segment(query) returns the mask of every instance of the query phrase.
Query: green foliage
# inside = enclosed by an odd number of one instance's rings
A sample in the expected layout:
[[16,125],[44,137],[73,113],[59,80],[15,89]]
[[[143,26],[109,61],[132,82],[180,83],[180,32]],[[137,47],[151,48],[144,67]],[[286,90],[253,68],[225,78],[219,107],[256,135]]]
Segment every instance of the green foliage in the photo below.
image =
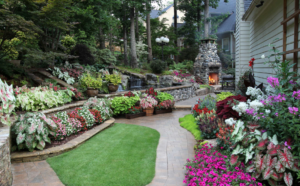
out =
[[42,113],[38,112],[36,113],[31,113],[29,112],[24,115],[20,115],[18,118],[17,122],[15,124],[12,128],[12,130],[17,137],[16,138],[16,142],[18,149],[19,150],[26,149],[26,147],[29,151],[33,151],[36,148],[40,150],[43,150],[47,141],[47,143],[51,143],[50,138],[47,136],[50,134],[54,135],[54,133],[57,127],[55,123],[50,119],[46,118],[46,116]]
[[239,81],[238,82],[237,87],[241,92],[241,93],[244,97],[246,94],[247,88],[244,83],[245,79],[247,81],[249,81],[249,74],[253,71],[250,69],[246,71],[245,70],[244,74],[239,77]]
[[26,87],[17,88],[15,91],[17,95],[16,98],[17,102],[16,103],[16,108],[20,108],[19,107],[23,110],[28,111],[34,111],[43,110],[59,106],[72,101],[72,96],[75,94],[70,90],[68,89],[55,91],[51,89],[48,89],[48,87],[35,87],[30,89],[25,86]]
[[193,73],[194,66],[194,62],[193,61],[185,60],[181,63],[187,64],[186,65],[186,69],[191,73]]
[[198,125],[196,123],[195,119],[192,114],[189,114],[183,117],[184,118],[179,118],[180,126],[186,129],[191,132],[194,136],[196,140],[198,140],[202,139],[201,135],[201,131],[199,129]]
[[193,46],[191,47],[182,49],[180,52],[179,56],[179,60],[182,61],[186,60],[191,61],[195,61],[195,59],[197,56],[199,52],[199,46]]
[[113,65],[115,64],[117,60],[115,56],[113,55],[109,49],[103,49],[101,50],[97,50],[96,57],[96,64],[101,64],[107,66],[111,64]]
[[186,65],[183,63],[177,63],[177,65],[174,61],[173,65],[170,65],[169,68],[173,70],[177,70],[178,71],[186,69]]
[[87,45],[83,44],[76,44],[76,46],[71,50],[71,54],[77,56],[79,56],[78,60],[80,64],[85,65],[93,65],[95,62],[94,56],[92,54],[90,49]]
[[67,48],[67,49],[66,53],[70,53],[71,49],[76,45],[76,41],[75,40],[72,36],[68,35],[66,35],[61,41],[62,45]]
[[140,98],[138,96],[132,97],[123,96],[121,97],[115,97],[111,102],[111,107],[113,110],[114,115],[123,114],[125,114],[129,112],[129,110],[128,109],[135,105],[138,100],[139,102]]
[[106,80],[114,85],[117,85],[121,83],[121,79],[122,79],[120,74],[109,74],[111,75],[106,75],[105,78]]
[[159,74],[163,72],[165,69],[165,62],[161,60],[156,59],[158,60],[154,60],[150,63],[150,67],[153,73]]
[[204,109],[205,107],[209,110],[216,110],[216,98],[215,98],[210,95],[207,96],[201,100],[200,98],[198,102],[199,108],[200,109]]
[[211,87],[209,85],[205,84],[201,84],[199,87],[201,88],[199,89],[204,88],[209,88],[207,89],[211,90]]
[[102,86],[102,80],[100,75],[98,74],[97,78],[93,77],[90,73],[86,73],[88,74],[85,74],[81,77],[80,82],[81,86],[86,87],[84,88],[89,88],[100,89]]
[[234,96],[234,94],[230,92],[222,92],[219,94],[217,94],[217,101],[221,101],[225,99],[230,96]]
[[171,94],[163,92],[159,92],[157,96],[157,97],[161,103],[162,102],[168,100],[174,100],[174,98]]

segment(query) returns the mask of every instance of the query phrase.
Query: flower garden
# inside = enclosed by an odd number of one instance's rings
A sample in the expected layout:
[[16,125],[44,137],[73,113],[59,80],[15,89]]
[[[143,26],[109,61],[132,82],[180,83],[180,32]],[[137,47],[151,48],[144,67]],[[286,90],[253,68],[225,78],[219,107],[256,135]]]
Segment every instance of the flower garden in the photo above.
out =
[[[300,153],[299,138],[299,101],[300,97],[298,77],[290,70],[293,66],[286,61],[281,63],[277,60],[271,63],[269,59],[266,63],[275,68],[277,73],[276,77],[267,77],[268,84],[265,88],[262,84],[256,87],[253,71],[247,71],[239,83],[240,91],[233,94],[229,93],[224,93],[218,94],[216,98],[209,96],[199,100],[192,108],[192,114],[195,120],[190,120],[190,125],[197,124],[199,132],[194,133],[196,139],[210,139],[216,138],[217,142],[217,146],[208,145],[207,141],[199,140],[195,148],[195,158],[187,160],[186,169],[187,170],[184,181],[189,186],[203,186],[201,185],[220,186],[235,185],[240,186],[285,185],[289,186],[294,185],[299,185],[298,178],[300,177],[299,158]],[[249,61],[249,66],[253,66],[254,58]]]

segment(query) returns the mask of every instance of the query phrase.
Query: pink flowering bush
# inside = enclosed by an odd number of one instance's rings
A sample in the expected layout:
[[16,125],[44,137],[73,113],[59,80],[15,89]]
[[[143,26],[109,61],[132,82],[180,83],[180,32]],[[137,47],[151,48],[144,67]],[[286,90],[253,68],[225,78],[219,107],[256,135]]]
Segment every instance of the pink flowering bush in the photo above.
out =
[[57,128],[53,137],[56,141],[59,141],[64,139],[67,135],[66,129],[66,125],[62,123],[62,120],[54,116],[51,118],[57,126]]
[[256,181],[256,178],[252,177],[249,173],[244,173],[244,164],[242,163],[238,166],[231,169],[228,160],[229,158],[225,155],[223,155],[217,151],[212,149],[210,144],[210,147],[206,143],[202,147],[197,150],[193,160],[187,160],[186,168],[187,170],[184,181],[188,186],[262,186],[262,183]]
[[149,96],[147,96],[143,98],[140,100],[140,106],[144,109],[149,108],[153,108],[159,103],[154,99],[156,98]]

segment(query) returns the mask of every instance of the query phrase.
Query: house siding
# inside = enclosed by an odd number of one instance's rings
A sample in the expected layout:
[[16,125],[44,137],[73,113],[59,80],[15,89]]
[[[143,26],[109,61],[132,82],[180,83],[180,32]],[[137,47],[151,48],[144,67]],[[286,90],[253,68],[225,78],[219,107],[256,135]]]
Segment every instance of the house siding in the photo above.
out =
[[[253,68],[257,84],[263,83],[266,84],[268,76],[274,76],[275,74],[274,70],[266,64],[264,64],[265,60],[261,59],[261,55],[264,54],[267,56],[271,54],[269,51],[270,47],[267,46],[271,43],[275,45],[277,49],[281,52],[283,49],[283,26],[280,24],[283,19],[283,0],[273,0],[271,4],[267,7],[250,22],[250,31],[247,35],[249,39],[248,43],[250,43],[250,57],[248,58],[248,62],[250,58],[256,58]],[[293,49],[294,37],[294,23],[293,19],[288,22],[287,33],[287,50]],[[288,0],[288,16],[294,12],[294,0]],[[293,54],[287,55],[287,60],[293,60]],[[280,40],[274,41],[277,37]],[[247,40],[242,41],[247,42]],[[299,63],[299,58],[297,62]],[[239,66],[239,63],[236,64]],[[245,47],[242,49],[246,49]]]
[[235,56],[236,68],[235,73],[236,71],[236,81],[238,81],[239,77],[246,71],[249,69],[248,63],[250,59],[250,42],[249,44],[250,36],[250,22],[243,21],[242,18],[245,12],[244,7],[244,0],[237,0],[236,3],[236,14],[237,12],[236,19],[236,28],[235,39],[236,45],[235,43],[236,48],[235,51],[236,55]]

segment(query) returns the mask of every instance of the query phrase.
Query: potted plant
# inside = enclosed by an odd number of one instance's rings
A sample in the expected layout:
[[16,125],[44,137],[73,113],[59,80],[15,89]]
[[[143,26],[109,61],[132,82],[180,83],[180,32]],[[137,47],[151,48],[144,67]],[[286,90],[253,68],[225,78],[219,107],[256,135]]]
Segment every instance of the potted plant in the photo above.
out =
[[121,82],[121,76],[118,74],[109,74],[111,75],[106,75],[105,78],[109,83],[108,84],[108,88],[111,93],[115,93],[118,89],[118,86]]
[[169,100],[165,100],[167,101],[164,101],[160,103],[155,107],[154,114],[170,113],[171,113],[174,107],[175,103],[176,102]]
[[127,119],[131,119],[139,117],[144,116],[147,114],[141,110],[143,109],[139,106],[134,106],[128,109],[128,113],[125,114],[127,115],[125,115]]
[[81,86],[85,87],[86,88],[87,88],[86,92],[89,97],[92,97],[97,96],[98,92],[98,88],[99,90],[102,86],[102,80],[99,74],[97,78],[93,77],[88,73],[86,74],[81,78],[80,83],[81,81]]
[[141,107],[145,110],[142,111],[146,112],[146,116],[150,116],[153,115],[154,109],[155,107],[158,103],[154,97],[150,96],[145,96],[147,97],[142,98],[140,102]]

